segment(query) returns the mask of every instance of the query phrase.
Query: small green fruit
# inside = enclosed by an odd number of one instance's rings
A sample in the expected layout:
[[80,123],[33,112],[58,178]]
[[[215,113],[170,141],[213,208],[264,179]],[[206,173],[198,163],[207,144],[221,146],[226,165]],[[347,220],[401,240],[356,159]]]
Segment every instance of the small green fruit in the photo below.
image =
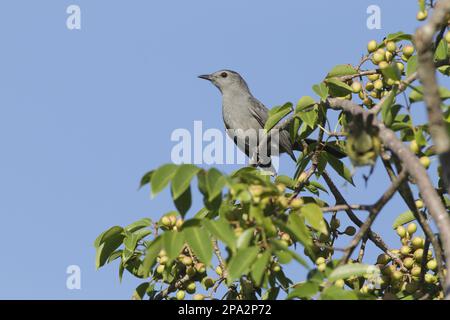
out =
[[410,254],[411,250],[412,249],[408,246],[402,246],[400,250],[401,254],[406,256],[406,255]]
[[330,220],[330,225],[331,229],[336,230],[340,227],[341,224],[339,219],[338,219],[334,217],[333,217],[331,221]]
[[400,227],[397,227],[396,231],[398,235],[402,238],[405,238],[407,236],[407,232],[405,228],[402,226],[398,226]]
[[289,242],[291,241],[291,238],[289,234],[287,233],[283,233],[281,236],[281,240],[283,240]]
[[415,262],[413,258],[409,257],[406,257],[403,261],[403,263],[405,267],[405,268],[410,269],[413,267]]
[[394,53],[396,51],[397,47],[395,42],[393,41],[388,41],[386,45],[386,48],[389,52]]
[[377,258],[377,264],[385,265],[389,262],[391,258],[386,254],[380,254]]
[[416,266],[412,268],[411,271],[411,275],[414,276],[420,276],[421,272],[421,268],[418,266]]
[[196,290],[196,286],[195,282],[191,281],[186,284],[186,291],[190,294],[196,293],[195,292]]
[[350,236],[354,236],[356,233],[356,228],[355,228],[351,226],[350,226],[346,228],[344,232],[346,235]]
[[413,153],[418,154],[420,151],[420,149],[416,140],[412,140],[414,141],[411,141],[410,146],[409,144],[410,149]]
[[384,85],[382,80],[380,78],[378,81],[377,79],[374,83],[374,87],[376,90],[380,90],[382,89]]
[[184,290],[179,290],[176,294],[176,299],[179,300],[184,300],[186,293]]
[[324,262],[323,264],[319,264],[317,267],[317,268],[320,272],[324,272],[326,269],[326,265]]
[[161,257],[160,258],[159,262],[161,265],[165,265],[169,260],[168,256],[163,256]]
[[446,42],[450,44],[450,32],[448,32],[446,33],[444,39],[445,37]]
[[374,74],[372,74],[367,77],[371,82],[372,80],[372,82],[377,80],[380,79],[380,74],[376,73]]
[[164,272],[165,268],[165,266],[163,265],[158,265],[158,266],[156,270],[156,271],[158,274],[162,274]]
[[376,51],[378,46],[376,41],[374,40],[373,40],[369,42],[367,46],[368,52],[371,53],[375,51]]
[[161,224],[166,227],[170,227],[171,225],[171,221],[169,217],[165,216],[161,218]]
[[320,257],[315,261],[316,265],[318,265],[325,264],[326,260],[324,259],[326,258]]
[[201,263],[196,263],[195,266],[196,271],[201,274],[206,272],[206,269],[205,264]]
[[407,232],[410,234],[408,235],[413,235],[417,230],[417,225],[414,223],[410,223],[407,227]]
[[420,249],[424,247],[424,239],[420,237],[414,237],[411,241],[412,246],[414,250]]
[[280,183],[276,185],[277,189],[279,192],[279,193],[283,194],[286,190],[286,185]]
[[403,276],[402,272],[401,272],[397,270],[393,272],[391,276],[394,281],[398,281],[402,279],[403,277]]
[[372,91],[374,89],[374,85],[373,82],[367,82],[365,86],[365,89],[368,91]]
[[387,69],[389,67],[389,63],[385,61],[381,61],[378,66],[379,66],[380,69],[383,70]]
[[420,162],[425,169],[428,169],[430,167],[431,161],[429,157],[425,156],[424,156],[420,158]]
[[361,92],[362,88],[362,86],[360,82],[356,81],[352,83],[352,86],[351,86],[354,93],[358,93]]
[[425,277],[424,278],[426,283],[433,284],[437,282],[437,277],[431,274],[425,274]]
[[301,208],[304,204],[304,201],[303,200],[299,198],[296,198],[291,201],[291,206],[293,209],[297,209]]
[[413,46],[411,45],[406,45],[403,49],[403,53],[406,57],[410,57],[414,54],[415,50]]
[[423,258],[423,256],[424,250],[422,249],[418,249],[414,252],[414,256],[415,260],[420,262]]
[[206,289],[208,289],[214,286],[214,282],[215,283],[213,279],[209,277],[205,277],[202,281],[204,286],[205,286]]
[[433,260],[428,261],[426,266],[427,266],[428,269],[433,271],[437,269],[437,262],[434,258]]
[[340,288],[343,288],[345,285],[345,281],[341,279],[339,279],[335,281],[334,285]]
[[420,210],[421,209],[424,207],[424,204],[422,200],[417,200],[415,203],[417,208]]
[[184,264],[186,266],[191,266],[193,263],[193,261],[191,257],[185,256],[184,258],[183,256],[182,262],[181,260],[182,264]]
[[424,11],[420,11],[418,12],[416,17],[418,21],[422,21],[426,20],[428,16],[428,12],[426,10]]
[[377,52],[373,54],[372,62],[377,65],[381,62],[384,61],[385,61],[385,55],[378,52]]

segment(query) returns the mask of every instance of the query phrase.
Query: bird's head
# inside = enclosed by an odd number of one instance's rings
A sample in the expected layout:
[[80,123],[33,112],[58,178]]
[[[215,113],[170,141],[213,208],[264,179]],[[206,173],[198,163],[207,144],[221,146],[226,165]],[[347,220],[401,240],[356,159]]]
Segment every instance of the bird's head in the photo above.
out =
[[228,70],[221,70],[211,74],[203,75],[199,76],[199,78],[207,80],[213,83],[222,93],[240,90],[247,91],[249,90],[247,85],[245,81],[240,74],[234,71]]

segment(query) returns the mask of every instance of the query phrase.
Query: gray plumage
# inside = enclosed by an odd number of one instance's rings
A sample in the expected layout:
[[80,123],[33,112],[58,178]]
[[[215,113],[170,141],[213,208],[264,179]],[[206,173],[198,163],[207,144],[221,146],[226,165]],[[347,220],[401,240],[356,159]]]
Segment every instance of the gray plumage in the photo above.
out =
[[[222,110],[224,123],[227,129],[237,130],[240,129],[244,131],[251,129],[256,132],[263,128],[268,118],[268,109],[252,95],[246,82],[238,73],[230,70],[222,70],[212,74],[199,76],[199,77],[210,81],[219,89],[222,94]],[[279,134],[279,153],[288,153],[291,158],[296,161],[289,132],[283,129]],[[252,156],[254,150],[248,150],[248,144],[245,149],[238,144],[238,147],[250,157]],[[259,133],[257,137],[253,137],[261,141],[262,137]]]

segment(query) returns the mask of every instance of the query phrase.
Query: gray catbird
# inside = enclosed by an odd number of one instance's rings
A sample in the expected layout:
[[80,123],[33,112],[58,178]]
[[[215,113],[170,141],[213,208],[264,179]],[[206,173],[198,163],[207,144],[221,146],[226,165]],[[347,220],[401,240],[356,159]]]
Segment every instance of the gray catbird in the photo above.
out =
[[[210,81],[219,89],[222,94],[222,107],[223,119],[227,130],[236,130],[240,129],[244,131],[251,129],[256,132],[260,129],[263,129],[268,117],[268,109],[252,95],[246,82],[237,72],[229,70],[222,70],[211,74],[198,76],[200,78],[205,79]],[[302,150],[301,143],[292,143],[288,130],[282,130],[279,134],[279,152],[288,154],[295,161],[297,160],[292,150]],[[343,155],[340,151],[333,148],[325,148],[326,152],[327,150],[341,158]],[[251,157],[253,150],[244,149],[238,144],[238,146],[247,156]],[[307,139],[305,142],[308,144],[314,143],[314,140]],[[257,137],[261,140],[261,135]]]

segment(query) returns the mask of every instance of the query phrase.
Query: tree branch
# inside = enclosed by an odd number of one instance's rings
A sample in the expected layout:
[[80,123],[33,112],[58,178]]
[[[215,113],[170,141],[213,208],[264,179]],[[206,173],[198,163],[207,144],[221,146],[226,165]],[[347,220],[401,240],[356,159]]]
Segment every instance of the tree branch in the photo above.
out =
[[[418,74],[423,87],[424,100],[427,107],[429,123],[429,129],[443,168],[443,177],[450,194],[450,137],[447,130],[447,125],[444,119],[441,107],[442,102],[440,97],[438,81],[437,80],[434,61],[435,49],[433,42],[435,34],[441,30],[441,35],[437,40],[442,37],[448,19],[447,15],[450,14],[450,0],[442,0],[437,3],[432,15],[427,24],[417,30],[415,37],[415,42],[418,54]],[[436,47],[440,44],[436,43]]]
[[[419,160],[397,137],[394,132],[374,118],[373,123],[379,130],[379,136],[385,146],[391,150],[400,160],[405,168],[416,182],[425,203],[439,230],[442,240],[444,250],[446,257],[447,266],[450,265],[450,217],[447,212],[429,177],[426,170],[421,164]],[[329,107],[338,110],[342,110],[348,113],[355,114],[362,114],[367,116],[369,112],[353,102],[347,100],[335,99],[328,99]],[[448,272],[446,278],[446,282],[444,286],[445,290],[446,299],[450,299],[450,272]]]
[[360,228],[359,232],[355,236],[350,244],[346,250],[346,252],[340,262],[341,265],[346,264],[351,256],[355,249],[363,238],[370,232],[370,229],[376,218],[382,209],[385,205],[393,196],[403,182],[407,177],[407,171],[403,170],[399,175],[384,194],[380,198],[370,209],[368,218]]

